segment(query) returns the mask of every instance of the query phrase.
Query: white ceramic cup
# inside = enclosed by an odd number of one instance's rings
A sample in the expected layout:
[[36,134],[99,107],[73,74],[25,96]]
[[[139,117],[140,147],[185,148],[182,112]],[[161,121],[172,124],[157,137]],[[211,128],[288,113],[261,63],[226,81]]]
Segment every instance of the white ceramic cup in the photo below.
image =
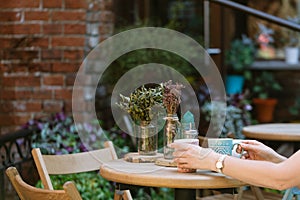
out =
[[[184,138],[182,139],[178,139],[174,140],[174,143],[184,143],[188,144],[197,145],[199,146],[199,141],[198,139],[188,138]],[[184,168],[177,168],[178,170],[178,172],[192,173],[196,172],[196,169],[186,168],[182,169]]]

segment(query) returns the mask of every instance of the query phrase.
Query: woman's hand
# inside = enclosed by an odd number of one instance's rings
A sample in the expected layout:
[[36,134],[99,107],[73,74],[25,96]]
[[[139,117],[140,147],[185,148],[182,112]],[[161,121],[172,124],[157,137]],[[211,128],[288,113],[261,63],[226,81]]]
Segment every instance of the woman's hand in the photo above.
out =
[[180,172],[185,172],[186,170],[184,169],[200,169],[215,170],[215,163],[218,159],[218,155],[210,149],[206,148],[201,148],[200,146],[184,143],[171,143],[170,147],[175,149],[174,153],[173,154],[175,163],[176,162]]
[[261,160],[268,161],[272,162],[277,163],[281,162],[286,159],[286,158],[280,155],[272,149],[262,143],[255,140],[245,140],[241,142],[236,151],[239,153],[241,152],[241,148],[242,149],[247,152],[244,154],[243,154],[242,158],[252,160]]

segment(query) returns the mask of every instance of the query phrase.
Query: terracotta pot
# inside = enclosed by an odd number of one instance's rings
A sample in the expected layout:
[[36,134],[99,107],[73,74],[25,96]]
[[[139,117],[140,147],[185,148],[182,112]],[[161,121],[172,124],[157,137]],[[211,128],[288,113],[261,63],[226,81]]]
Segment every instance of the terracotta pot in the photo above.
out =
[[261,123],[265,123],[274,121],[273,120],[273,115],[275,107],[277,103],[277,99],[262,99],[254,98],[253,101],[254,107],[255,105],[255,109],[256,119]]

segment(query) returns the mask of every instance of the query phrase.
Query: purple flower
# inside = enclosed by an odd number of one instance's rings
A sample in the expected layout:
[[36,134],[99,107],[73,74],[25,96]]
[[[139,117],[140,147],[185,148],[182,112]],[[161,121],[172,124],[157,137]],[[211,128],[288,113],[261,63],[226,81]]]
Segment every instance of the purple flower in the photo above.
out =
[[79,147],[80,151],[83,152],[87,152],[89,150],[81,143]]
[[246,104],[248,105],[245,105],[244,109],[248,111],[252,110],[252,106],[250,104]]
[[55,118],[60,121],[64,121],[66,119],[66,115],[62,112],[58,112],[60,113],[56,113]]

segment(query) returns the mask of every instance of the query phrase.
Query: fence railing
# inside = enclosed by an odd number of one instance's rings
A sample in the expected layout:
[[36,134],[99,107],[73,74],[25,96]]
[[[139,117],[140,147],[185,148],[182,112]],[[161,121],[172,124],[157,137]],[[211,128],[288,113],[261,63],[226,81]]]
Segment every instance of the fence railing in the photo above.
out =
[[31,179],[33,174],[28,174],[28,170],[33,172],[35,169],[33,166],[31,152],[31,143],[34,132],[33,130],[19,130],[19,131],[1,136],[0,137],[0,200],[5,199],[8,194],[4,194],[9,191],[10,185],[6,176],[5,173],[6,168],[10,166],[16,166],[20,171],[22,175],[24,170],[27,165],[26,173]]
[[300,32],[300,25],[298,24],[282,18],[269,14],[239,3],[229,0],[204,0],[204,40],[205,48],[209,50],[210,36],[209,28],[210,20],[210,12],[209,3],[211,2],[230,8],[234,9],[259,18],[263,19],[278,25]]

